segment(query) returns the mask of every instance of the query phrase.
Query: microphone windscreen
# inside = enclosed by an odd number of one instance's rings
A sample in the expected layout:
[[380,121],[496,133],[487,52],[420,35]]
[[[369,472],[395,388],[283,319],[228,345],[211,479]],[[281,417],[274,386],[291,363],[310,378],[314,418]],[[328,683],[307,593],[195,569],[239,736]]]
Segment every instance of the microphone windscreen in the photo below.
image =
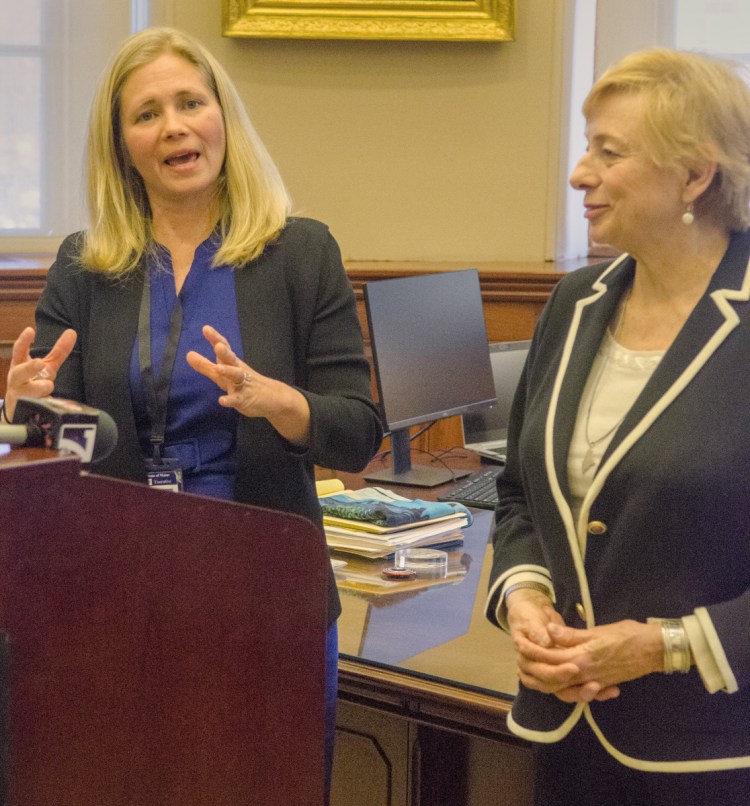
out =
[[103,411],[72,400],[54,397],[38,398],[22,398],[17,401],[13,421],[41,431],[43,438],[41,444],[57,450],[66,450],[79,456],[83,464],[95,463],[107,457],[114,449],[118,440],[118,432],[114,421],[110,415]]
[[97,427],[92,458],[92,463],[95,463],[107,457],[114,449],[118,440],[118,429],[112,417],[104,411],[98,410],[98,416]]

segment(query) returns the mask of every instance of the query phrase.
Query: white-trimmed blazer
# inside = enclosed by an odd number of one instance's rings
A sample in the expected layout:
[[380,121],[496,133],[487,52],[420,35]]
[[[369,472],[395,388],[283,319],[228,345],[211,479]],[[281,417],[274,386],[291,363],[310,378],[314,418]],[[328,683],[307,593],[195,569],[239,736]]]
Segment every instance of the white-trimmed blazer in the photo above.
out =
[[626,255],[607,265],[587,267],[568,275],[558,284],[540,320],[513,408],[506,469],[498,481],[499,494],[487,615],[495,624],[499,594],[505,580],[520,570],[539,572],[551,580],[557,607],[567,624],[578,628],[633,618],[698,616],[724,677],[736,692],[708,694],[695,667],[688,674],[654,674],[623,684],[618,699],[575,706],[521,686],[508,721],[515,734],[534,741],[558,742],[583,715],[609,752],[629,767],[657,771],[693,771],[750,767],[750,302],[750,233],[735,234],[705,293],[623,421],[603,457],[576,524],[570,509],[566,462],[580,399],[593,360],[617,305],[633,278],[634,260]]

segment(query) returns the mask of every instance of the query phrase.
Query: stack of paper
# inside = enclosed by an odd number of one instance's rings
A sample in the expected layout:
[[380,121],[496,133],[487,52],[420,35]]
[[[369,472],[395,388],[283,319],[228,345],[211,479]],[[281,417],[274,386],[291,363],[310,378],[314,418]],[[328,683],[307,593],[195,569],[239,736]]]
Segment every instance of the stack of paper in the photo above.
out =
[[[371,487],[355,491],[345,490],[341,484],[336,490],[320,496],[324,517],[324,528],[329,548],[375,559],[389,556],[399,549],[422,546],[455,545],[463,541],[462,529],[471,523],[471,515],[467,509],[457,504],[439,504],[406,498],[383,488]],[[357,512],[357,517],[343,517],[339,512]]]

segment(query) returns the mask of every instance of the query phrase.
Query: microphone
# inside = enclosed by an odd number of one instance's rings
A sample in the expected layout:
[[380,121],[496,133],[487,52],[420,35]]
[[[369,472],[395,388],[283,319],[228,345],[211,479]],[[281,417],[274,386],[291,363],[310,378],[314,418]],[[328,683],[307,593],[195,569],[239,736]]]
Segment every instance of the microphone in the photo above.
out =
[[84,464],[94,463],[108,456],[117,444],[118,434],[114,420],[105,412],[74,401],[56,397],[36,398],[22,397],[17,401],[12,425],[0,425],[0,442],[17,446],[40,447],[70,452],[78,456]]

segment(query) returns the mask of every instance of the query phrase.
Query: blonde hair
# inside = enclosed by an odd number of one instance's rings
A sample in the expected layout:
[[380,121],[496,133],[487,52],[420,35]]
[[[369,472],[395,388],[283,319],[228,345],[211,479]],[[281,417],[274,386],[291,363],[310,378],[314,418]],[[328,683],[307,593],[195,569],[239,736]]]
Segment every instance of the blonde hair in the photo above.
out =
[[595,83],[583,104],[583,113],[588,119],[602,99],[615,93],[634,93],[645,97],[644,134],[651,159],[660,167],[696,166],[704,160],[717,162],[717,172],[711,184],[695,203],[695,214],[709,217],[730,231],[743,231],[750,223],[750,89],[736,72],[738,65],[694,53],[655,48],[630,54],[607,70]]
[[291,202],[277,168],[253,127],[235,87],[225,70],[203,45],[188,35],[170,28],[149,28],[127,38],[101,78],[91,106],[87,150],[87,198],[90,222],[80,260],[87,268],[108,273],[121,274],[134,270],[152,243],[151,212],[143,180],[130,163],[121,133],[120,104],[123,86],[134,70],[150,63],[165,53],[173,53],[198,68],[221,107],[226,135],[226,153],[217,188],[222,242],[213,263],[239,267],[258,256],[283,227],[290,213]]

